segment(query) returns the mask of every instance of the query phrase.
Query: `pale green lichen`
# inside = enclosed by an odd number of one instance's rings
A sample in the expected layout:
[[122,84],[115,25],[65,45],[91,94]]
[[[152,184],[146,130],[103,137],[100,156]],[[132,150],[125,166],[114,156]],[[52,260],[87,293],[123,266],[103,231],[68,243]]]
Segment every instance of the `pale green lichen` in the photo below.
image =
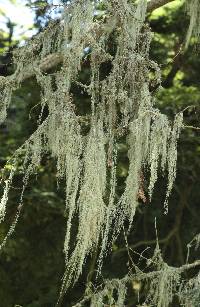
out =
[[[177,115],[173,123],[154,106],[154,101],[149,89],[153,74],[153,83],[159,85],[161,81],[159,66],[148,58],[151,39],[151,31],[145,23],[146,1],[142,0],[132,4],[125,0],[105,1],[108,20],[94,20],[95,6],[99,1],[78,1],[73,2],[65,7],[60,22],[50,23],[46,29],[27,43],[24,47],[17,49],[14,53],[14,61],[16,68],[14,75],[8,79],[0,78],[0,84],[2,104],[0,114],[1,122],[5,119],[12,95],[12,91],[21,86],[24,79],[34,75],[41,89],[41,114],[38,121],[38,128],[14,155],[15,159],[19,157],[23,160],[24,184],[20,199],[21,205],[26,184],[30,175],[37,173],[43,156],[49,153],[56,162],[58,181],[65,180],[67,222],[64,249],[66,265],[61,292],[61,297],[70,285],[79,279],[87,258],[100,246],[100,253],[97,261],[100,275],[103,259],[127,221],[130,230],[138,204],[138,196],[142,174],[146,169],[150,171],[149,186],[149,198],[151,198],[158,176],[158,170],[168,173],[168,184],[165,205],[167,209],[167,201],[172,189],[176,174],[177,150],[177,142],[182,126],[182,113]],[[174,270],[162,263],[159,276],[151,284],[151,291],[146,300],[156,306],[168,306],[172,300],[173,284],[180,279]],[[116,195],[117,179],[116,173],[117,163],[117,142],[122,135],[126,135],[128,151],[129,167],[124,190],[121,195]],[[76,109],[71,91],[72,84],[77,81],[83,87],[91,101],[90,120],[90,128],[87,133],[83,128],[83,120]],[[109,303],[124,306],[126,290],[125,283],[118,280],[107,284],[107,288],[100,294],[96,294],[92,297],[91,306],[102,306],[102,301],[106,296]],[[78,79],[86,46],[90,51],[90,85],[81,84]],[[0,219],[4,220],[9,191],[14,174],[11,172],[9,178],[4,183],[5,187],[0,206]],[[58,53],[62,64],[51,71],[45,72],[44,66],[47,56]],[[74,249],[71,249],[71,228],[76,215],[78,222]],[[107,47],[111,33],[115,35],[116,53],[111,56]],[[100,78],[101,63],[111,62],[111,69],[108,75]],[[8,236],[12,233],[20,214],[19,209]],[[42,113],[45,107],[49,110],[47,118],[42,122]],[[112,291],[117,288],[118,293],[117,299],[113,300]]]
[[190,22],[189,27],[186,38],[185,47],[186,49],[190,43],[191,37],[195,37],[197,41],[198,41],[200,34],[200,9],[199,0],[187,0],[186,3],[186,7],[188,14],[190,18]]

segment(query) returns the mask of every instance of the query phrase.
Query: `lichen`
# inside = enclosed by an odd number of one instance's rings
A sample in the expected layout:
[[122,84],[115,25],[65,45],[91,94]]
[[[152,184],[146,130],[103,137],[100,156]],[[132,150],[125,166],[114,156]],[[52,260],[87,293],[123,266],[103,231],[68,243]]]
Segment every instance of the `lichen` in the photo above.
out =
[[[49,154],[56,162],[58,183],[63,179],[65,183],[67,221],[64,248],[66,266],[60,295],[62,296],[71,284],[77,281],[82,272],[86,259],[99,247],[98,274],[100,274],[104,258],[112,244],[128,220],[130,229],[133,224],[133,219],[138,206],[138,198],[142,173],[147,169],[150,174],[148,191],[150,200],[158,177],[158,170],[168,173],[168,182],[165,205],[167,211],[167,202],[172,189],[176,174],[177,150],[177,142],[182,126],[183,115],[179,113],[172,122],[156,108],[150,86],[153,77],[153,83],[159,85],[161,81],[159,66],[149,58],[149,52],[152,34],[145,20],[146,8],[147,4],[145,0],[132,4],[125,0],[105,1],[108,18],[104,20],[94,18],[96,2],[79,0],[65,6],[61,20],[49,24],[45,30],[14,52],[15,74],[7,79],[0,78],[1,102],[0,122],[5,120],[13,91],[21,86],[24,79],[34,76],[41,89],[41,105],[42,109],[38,122],[38,128],[13,156],[15,161],[19,156],[23,166],[24,182],[19,203],[22,204],[24,191],[30,175],[37,173],[43,156]],[[172,299],[172,284],[180,279],[176,272],[163,263],[160,269],[162,274],[151,285],[151,291],[146,300],[156,306],[168,306]],[[117,142],[121,136],[126,136],[128,151],[129,166],[124,191],[116,198],[117,178],[116,172],[117,164]],[[75,102],[71,92],[71,85],[76,81],[83,86],[90,98],[91,106],[89,116],[90,129],[86,133],[83,127],[84,120],[75,107]],[[124,306],[126,290],[125,284],[119,280],[107,284],[107,288],[100,294],[96,294],[92,297],[91,306],[102,306],[102,299],[106,297],[113,304]],[[90,52],[90,84],[86,85],[79,82],[78,75],[81,69],[86,46]],[[5,219],[6,205],[9,198],[9,191],[14,173],[10,172],[9,176],[4,182],[4,190],[0,205],[0,220]],[[62,64],[51,71],[44,71],[44,63],[53,53],[58,54]],[[71,228],[76,215],[78,222],[74,249],[71,249]],[[111,69],[107,76],[100,78],[101,63],[111,62]],[[112,33],[115,37],[116,53],[111,55],[107,46]],[[18,210],[9,235],[13,232],[21,210]],[[117,286],[118,294],[116,301],[109,295]],[[48,117],[42,122],[42,113],[45,107],[48,109]]]
[[197,43],[200,35],[200,11],[199,0],[187,0],[186,3],[186,7],[188,14],[190,18],[190,22],[186,38],[185,47],[186,48],[188,47],[191,37],[195,37]]

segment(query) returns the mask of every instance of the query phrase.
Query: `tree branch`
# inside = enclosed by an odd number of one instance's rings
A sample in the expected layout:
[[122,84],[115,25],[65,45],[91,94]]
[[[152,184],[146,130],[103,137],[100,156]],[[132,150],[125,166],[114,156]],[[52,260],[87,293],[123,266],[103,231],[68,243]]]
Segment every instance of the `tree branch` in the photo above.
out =
[[[152,240],[140,241],[134,244],[128,246],[128,247],[129,248],[125,247],[120,248],[113,252],[114,255],[123,252],[127,252],[127,249],[132,250],[133,250],[141,246],[148,245],[154,245],[158,242],[157,241],[156,239]],[[165,238],[159,240],[159,244],[163,244],[167,242],[173,237],[177,230],[177,227],[174,227],[168,234]]]
[[147,12],[151,12],[156,9],[165,5],[166,4],[170,2],[174,1],[176,0],[150,0],[152,1],[148,2],[147,7]]
[[197,127],[185,125],[184,127],[187,128],[195,130],[200,130],[200,127]]
[[[61,55],[57,53],[52,53],[54,54],[50,54],[44,59],[39,64],[39,69],[40,67],[41,71],[46,72],[50,69],[54,68],[55,67],[59,64],[62,63],[63,60]],[[149,13],[158,8],[170,2],[174,1],[176,0],[151,0],[147,5],[147,12]],[[27,69],[27,67],[26,66],[26,71],[23,76],[22,81],[24,81],[29,78],[33,77],[35,74],[35,72],[31,69]],[[12,80],[12,76],[5,77],[1,76],[0,77],[0,83],[5,83],[7,79],[7,81]]]
[[179,54],[175,59],[173,63],[172,67],[166,78],[162,83],[162,86],[165,88],[169,88],[173,85],[173,81],[181,67],[183,62],[183,55],[184,54],[180,53]]
[[[48,55],[38,63],[36,61],[34,65],[30,65],[26,66],[22,72],[20,72],[22,76],[22,82],[34,76],[35,74],[35,72],[32,67],[37,65],[42,72],[46,72],[54,68],[60,64],[61,62],[62,64],[63,59],[62,55],[58,53],[53,53]],[[0,86],[2,86],[13,82],[14,77],[15,79],[15,74],[8,76],[5,77],[0,75]]]

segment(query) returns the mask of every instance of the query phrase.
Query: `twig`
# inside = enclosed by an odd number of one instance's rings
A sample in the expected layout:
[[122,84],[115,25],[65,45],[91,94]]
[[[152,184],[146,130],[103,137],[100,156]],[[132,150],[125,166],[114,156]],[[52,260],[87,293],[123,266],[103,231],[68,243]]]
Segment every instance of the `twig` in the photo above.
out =
[[187,110],[191,108],[196,108],[198,106],[192,105],[186,107],[181,111],[178,113],[183,113]]
[[184,128],[187,128],[195,130],[200,130],[200,127],[196,127],[192,126],[184,125]]
[[[137,242],[137,243],[133,245],[129,245],[128,249],[133,250],[141,246],[146,245],[153,245],[157,243],[157,239],[153,239],[155,240],[151,240],[145,241],[145,240]],[[168,242],[175,233],[176,233],[177,229],[176,227],[174,228],[173,228],[165,238],[159,240],[159,244],[162,244]],[[127,250],[127,246],[122,248],[121,248],[115,251],[114,254],[117,253],[126,252]]]

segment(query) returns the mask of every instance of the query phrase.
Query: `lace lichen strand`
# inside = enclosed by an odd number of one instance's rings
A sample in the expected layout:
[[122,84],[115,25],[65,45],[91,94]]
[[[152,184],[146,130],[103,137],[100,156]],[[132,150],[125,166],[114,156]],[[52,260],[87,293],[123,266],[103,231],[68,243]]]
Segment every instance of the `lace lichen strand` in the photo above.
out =
[[[146,41],[140,31],[142,28],[145,9],[144,1],[139,1],[137,9],[136,7],[132,11],[126,0],[122,4],[120,0],[116,4],[118,8],[115,13],[116,18],[121,19],[117,43],[118,43],[116,55],[113,60],[113,68],[107,79],[107,84],[104,82],[103,94],[105,93],[109,109],[109,130],[112,131],[116,121],[116,107],[118,106],[124,114],[124,118],[122,124],[127,126],[130,119],[130,114],[134,113],[136,107],[134,104],[136,100],[136,88],[139,88],[147,73],[146,64],[145,60],[142,56],[142,51],[147,56],[149,47],[143,49],[143,45],[146,45]],[[138,47],[141,43],[141,48]]]
[[165,213],[169,212],[168,211],[168,199],[172,190],[173,186],[176,176],[177,155],[177,142],[179,138],[181,130],[182,130],[183,126],[183,113],[181,112],[176,115],[174,121],[172,129],[171,129],[167,152],[167,160],[168,180],[168,184],[166,196],[164,205],[165,209]]
[[[154,277],[149,276],[149,289],[146,297],[145,302],[148,306],[148,304],[159,307],[169,307],[172,302],[173,302],[174,296],[177,290],[178,286],[180,286],[181,275],[180,271],[173,267],[168,266],[168,264],[164,262],[159,245],[157,244],[154,253],[153,257],[146,262],[149,267],[149,265],[156,269],[157,273]],[[148,272],[147,277],[148,279]]]
[[161,157],[161,166],[163,171],[164,171],[166,167],[168,142],[170,133],[170,124],[168,119],[166,115],[160,114],[158,110],[156,115],[152,117],[153,121],[153,122],[151,126],[150,141],[149,150],[149,154],[150,176],[150,181],[148,189],[149,189],[149,195],[150,199],[151,199],[154,187],[157,180],[157,175],[159,167],[159,161]]
[[148,110],[152,108],[152,101],[148,87],[148,83],[143,83],[140,88],[140,92],[137,91],[138,99],[138,118],[132,120],[129,124],[129,134],[127,138],[127,142],[129,146],[128,156],[129,160],[129,168],[128,175],[126,181],[126,185],[125,190],[119,201],[118,205],[119,209],[118,217],[115,224],[116,232],[120,231],[125,219],[129,219],[129,228],[130,230],[135,213],[138,203],[138,194],[140,182],[141,175],[144,167],[148,160],[148,156],[149,140],[150,132],[151,114]]
[[[150,169],[149,195],[151,199],[160,166],[162,171],[168,170],[168,186],[165,207],[176,176],[177,142],[182,125],[182,113],[176,116],[172,127],[167,117],[154,108],[154,102],[149,89],[151,82],[160,85],[160,71],[158,65],[149,59],[149,49],[152,36],[149,27],[145,24],[146,0],[141,0],[133,4],[126,0],[105,1],[109,18],[95,20],[95,4],[99,2],[78,0],[65,6],[60,22],[50,23],[46,30],[38,35],[21,48],[14,52],[14,59],[16,70],[13,76],[7,79],[0,78],[0,86],[2,103],[0,117],[3,121],[12,96],[12,91],[20,87],[26,76],[34,75],[41,90],[41,112],[38,122],[38,128],[18,151],[22,162],[25,182],[21,196],[21,203],[26,184],[30,175],[37,173],[43,156],[49,154],[56,162],[58,183],[64,180],[65,184],[67,221],[64,248],[66,265],[61,292],[61,297],[70,285],[77,281],[82,272],[87,257],[99,248],[100,252],[97,262],[99,275],[103,264],[103,259],[124,226],[128,220],[130,230],[138,203],[138,194],[140,187],[142,174],[146,167]],[[90,128],[86,130],[82,123],[76,105],[76,99],[72,94],[72,85],[79,80],[79,74],[84,57],[84,47],[89,49],[90,75],[90,83],[84,86],[92,107],[88,112]],[[125,135],[128,148],[129,167],[124,190],[119,196],[117,192],[117,144],[120,137]],[[160,296],[161,294],[167,299],[163,291],[165,286],[169,296],[168,303],[171,299],[171,284],[177,276],[175,271],[165,265],[159,269],[164,273],[157,278],[160,288],[153,283],[154,299],[153,304],[157,306],[165,306]],[[112,281],[103,292],[93,297],[91,306],[102,306],[102,300],[117,288],[118,298],[109,302],[123,307],[126,292],[125,281]],[[62,59],[62,65],[47,73],[41,64],[54,53],[59,53]],[[4,219],[6,203],[13,176],[6,182],[0,206],[0,220]],[[115,34],[116,53],[111,56],[107,47],[111,32]],[[70,246],[72,242],[71,229],[76,216],[78,221],[77,230],[75,234],[75,247]],[[101,65],[109,61],[111,68],[108,74],[102,78]],[[44,108],[48,109],[48,116],[42,121]],[[99,29],[96,35],[94,29]],[[17,222],[19,213],[14,221]],[[149,296],[149,302],[153,298]]]
[[[129,160],[129,169],[128,176],[126,180],[126,185],[125,190],[120,200],[119,205],[123,213],[119,215],[121,220],[120,224],[124,224],[122,218],[124,219],[129,218],[129,228],[131,227],[133,219],[138,203],[138,199],[139,181],[142,170],[143,154],[143,139],[142,137],[145,132],[143,129],[143,123],[140,119],[130,124],[129,145],[129,150],[128,154]],[[120,229],[119,225],[116,227]]]
[[0,124],[4,122],[6,120],[7,114],[7,110],[10,104],[12,96],[13,91],[14,91],[16,86],[15,85],[16,83],[13,77],[14,76],[8,77],[4,77],[0,76],[0,104],[1,102],[0,111]]
[[200,34],[200,9],[199,0],[186,0],[186,7],[188,14],[190,18],[190,22],[189,27],[186,38],[185,44],[185,48],[187,49],[190,42],[191,37],[194,36],[198,41]]
[[178,296],[181,304],[181,306],[188,307],[192,306],[197,307],[199,306],[200,296],[200,272],[198,273],[197,273],[195,277],[192,278],[188,281],[183,282],[180,287],[178,292]]
[[[6,176],[8,169],[9,171],[9,175],[7,179],[2,179],[1,182],[3,181],[5,185],[3,195],[0,202],[0,223],[4,220],[6,212],[6,206],[9,199],[9,193],[12,187],[13,179],[18,170],[19,161],[23,161],[21,166],[22,176],[22,182],[21,191],[19,199],[17,208],[16,209],[16,213],[7,233],[0,244],[0,250],[3,248],[14,231],[20,216],[23,205],[23,198],[24,194],[30,175],[37,171],[38,167],[40,163],[40,154],[43,150],[42,151],[42,146],[38,144],[38,135],[41,131],[41,128],[45,128],[43,123],[42,127],[39,127],[33,135],[19,148],[15,152],[13,156],[8,160],[6,165],[3,171],[3,175],[2,177]],[[33,146],[35,142],[36,146]]]
[[[92,287],[88,287],[86,291],[88,294],[88,298],[90,298],[90,306],[93,307],[101,307],[105,304],[102,302],[105,302],[106,306],[111,306],[124,307],[125,305],[125,301],[127,290],[127,288],[126,279],[121,279],[123,280],[117,279],[110,280],[112,281],[106,280],[104,288],[100,291],[93,291]],[[81,303],[74,305],[74,307],[78,307],[85,306]]]
[[79,187],[81,168],[82,164],[80,156],[81,156],[82,152],[83,141],[81,137],[80,131],[80,127],[78,123],[75,115],[72,110],[68,109],[66,111],[62,110],[58,113],[51,117],[48,127],[48,132],[49,148],[52,153],[52,156],[56,158],[57,162],[57,175],[58,179],[64,178],[66,183],[66,209],[68,213],[68,217],[66,235],[64,245],[64,250],[67,259],[68,257],[68,253],[70,237],[71,224],[73,216],[77,206],[76,201]]
[[111,160],[110,171],[110,182],[109,198],[107,206],[105,210],[106,210],[104,225],[102,240],[98,261],[97,272],[97,276],[101,275],[101,271],[103,264],[103,260],[112,246],[114,240],[112,237],[110,240],[110,235],[114,235],[113,228],[113,223],[115,220],[117,212],[116,201],[116,194],[117,176],[116,171],[117,173],[116,165],[117,155],[116,144],[113,144],[112,161]]
[[1,197],[0,204],[0,223],[4,220],[6,212],[6,207],[8,200],[8,196],[12,183],[12,182],[15,172],[16,169],[14,163],[11,167],[10,173],[8,179],[4,181],[4,185],[5,185],[2,198]]
[[127,275],[122,280],[118,279],[106,280],[104,286],[101,287],[102,289],[98,291],[95,289],[93,289],[92,285],[88,285],[87,289],[86,290],[86,295],[81,302],[80,302],[75,305],[72,306],[75,307],[84,307],[86,302],[90,302],[90,306],[93,307],[111,306],[124,307],[125,305],[126,294],[128,289],[127,285],[130,280],[129,276]]
[[[199,289],[200,278],[199,274],[192,278],[191,278],[189,282],[185,281],[182,273],[190,269],[200,265],[199,261],[187,265],[183,265],[179,267],[174,267],[170,266],[163,260],[160,249],[158,243],[151,259],[146,259],[141,253],[141,257],[147,260],[147,271],[142,271],[135,265],[134,272],[130,272],[121,279],[106,280],[96,289],[90,284],[87,286],[85,295],[81,301],[72,307],[84,307],[88,303],[93,307],[99,306],[100,307],[106,304],[110,306],[119,306],[124,307],[127,303],[127,293],[131,286],[133,286],[135,282],[141,286],[137,290],[137,294],[139,300],[137,306],[149,306],[168,307],[175,302],[180,304],[185,307],[193,306],[195,307],[199,306],[199,297],[200,293]],[[140,288],[146,287],[145,288],[146,295],[140,298]]]
[[91,29],[91,25],[93,24],[94,14],[94,7],[91,1],[87,0],[85,1],[76,1],[71,4],[70,11],[66,8],[63,15],[64,20],[63,33],[63,42],[62,46],[63,62],[63,72],[67,78],[68,84],[66,81],[65,90],[66,92],[70,90],[71,82],[75,79],[78,72],[81,68],[81,64],[84,53],[84,49],[86,46],[86,41],[91,39],[89,29]]
[[[61,294],[69,287],[71,283],[77,280],[82,272],[83,265],[85,262],[86,258],[97,246],[102,235],[103,226],[105,222],[105,217],[106,207],[104,202],[104,198],[106,190],[106,162],[105,143],[105,139],[102,128],[102,123],[98,123],[97,125],[91,127],[84,153],[83,164],[83,179],[81,185],[79,198],[77,203],[79,220],[76,246],[70,257],[68,259],[68,252],[66,255],[66,261],[67,265],[63,280],[63,284]],[[67,240],[64,244],[69,244],[69,236],[67,233]],[[68,251],[69,247],[65,246],[66,251]],[[70,231],[68,227],[68,234]]]

